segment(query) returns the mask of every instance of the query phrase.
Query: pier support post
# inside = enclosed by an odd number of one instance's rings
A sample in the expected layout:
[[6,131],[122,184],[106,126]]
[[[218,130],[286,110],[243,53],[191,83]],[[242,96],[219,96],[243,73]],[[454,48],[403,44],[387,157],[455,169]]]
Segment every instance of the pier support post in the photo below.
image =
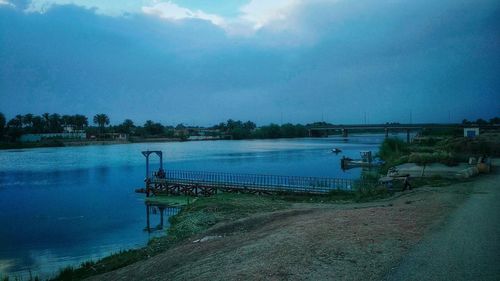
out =
[[146,204],[146,228],[148,232],[152,231],[150,229],[150,208],[148,204]]
[[160,228],[163,229],[164,223],[164,214],[165,208],[163,207],[159,207],[160,213]]
[[349,137],[348,136],[348,129],[347,128],[343,128],[342,131],[342,136],[345,138]]

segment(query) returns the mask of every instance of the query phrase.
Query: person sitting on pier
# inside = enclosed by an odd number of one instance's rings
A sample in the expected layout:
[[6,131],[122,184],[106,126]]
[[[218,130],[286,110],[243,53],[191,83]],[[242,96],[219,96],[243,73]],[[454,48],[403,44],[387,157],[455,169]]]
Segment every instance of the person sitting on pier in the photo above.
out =
[[166,174],[164,170],[163,169],[159,169],[157,173],[156,172],[156,177],[162,179],[164,179],[166,176]]

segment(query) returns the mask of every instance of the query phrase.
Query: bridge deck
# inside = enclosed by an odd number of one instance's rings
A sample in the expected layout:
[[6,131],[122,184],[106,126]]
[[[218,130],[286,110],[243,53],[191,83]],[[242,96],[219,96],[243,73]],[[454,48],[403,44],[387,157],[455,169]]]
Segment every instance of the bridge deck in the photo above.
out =
[[247,174],[222,173],[216,172],[178,171],[167,171],[164,179],[154,175],[151,182],[154,189],[171,193],[175,190],[176,193],[193,193],[197,194],[199,189],[203,192],[208,193],[218,189],[230,191],[269,192],[281,192],[308,193],[324,194],[336,190],[352,191],[356,180],[347,179],[343,179],[312,177],[286,176]]

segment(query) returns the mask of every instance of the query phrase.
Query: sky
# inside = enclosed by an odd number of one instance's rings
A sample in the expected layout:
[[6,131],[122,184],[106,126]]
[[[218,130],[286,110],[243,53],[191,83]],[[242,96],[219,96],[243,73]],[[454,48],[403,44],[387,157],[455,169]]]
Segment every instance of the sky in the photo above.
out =
[[0,111],[10,118],[17,114],[55,112],[62,114],[84,114],[90,117],[98,113],[107,113],[114,125],[128,117],[140,124],[149,119],[166,124],[212,125],[228,119],[252,120],[259,125],[284,122],[301,123],[324,121],[339,124],[401,122],[459,122],[463,119],[491,118],[500,114],[500,1],[496,0],[356,0],[218,0],[175,0],[169,1],[147,0],[34,0],[30,1],[0,0]]

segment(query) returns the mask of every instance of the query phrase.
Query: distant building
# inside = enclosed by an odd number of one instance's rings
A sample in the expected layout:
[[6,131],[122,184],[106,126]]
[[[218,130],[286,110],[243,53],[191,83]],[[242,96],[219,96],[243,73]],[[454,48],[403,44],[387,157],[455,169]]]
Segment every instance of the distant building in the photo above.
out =
[[473,138],[474,138],[478,136],[479,136],[479,128],[464,128],[464,137]]
[[32,134],[25,134],[21,135],[20,140],[22,142],[38,142],[47,139],[86,139],[86,134],[84,131],[80,130],[76,130],[71,132],[55,133]]
[[94,135],[90,135],[89,138],[91,140],[109,140],[122,141],[126,141],[129,139],[129,135],[125,133],[102,133],[104,134]]

